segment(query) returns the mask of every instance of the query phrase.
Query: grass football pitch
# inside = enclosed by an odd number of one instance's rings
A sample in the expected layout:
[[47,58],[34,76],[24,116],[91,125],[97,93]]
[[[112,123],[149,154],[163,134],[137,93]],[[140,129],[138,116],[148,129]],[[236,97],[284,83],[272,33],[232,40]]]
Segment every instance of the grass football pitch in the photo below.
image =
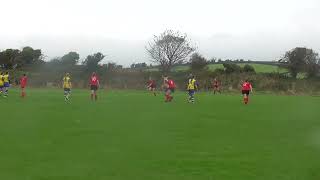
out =
[[320,98],[307,96],[282,96],[253,94],[250,104],[246,106],[242,104],[240,95],[215,95],[207,93],[196,94],[196,104],[186,104],[186,93],[176,92],[173,103],[164,103],[162,94],[156,97],[147,92],[139,91],[100,91],[98,102],[90,102],[89,91],[81,90],[73,90],[71,103],[64,103],[62,90],[48,90],[34,89],[28,91],[28,96],[25,100],[20,99],[16,90],[11,90],[9,98],[0,98],[0,110],[1,114],[0,123],[0,180],[9,180],[149,180],[320,180]]

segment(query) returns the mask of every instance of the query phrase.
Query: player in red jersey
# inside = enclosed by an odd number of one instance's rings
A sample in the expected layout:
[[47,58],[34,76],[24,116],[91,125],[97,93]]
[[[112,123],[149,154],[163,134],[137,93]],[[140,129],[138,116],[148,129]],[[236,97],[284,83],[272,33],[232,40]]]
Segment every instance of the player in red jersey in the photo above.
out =
[[247,80],[245,80],[242,84],[242,92],[244,104],[248,104],[249,100],[249,95],[251,91],[252,93],[252,87],[251,83]]
[[99,79],[95,72],[93,72],[91,77],[90,78],[90,82],[91,96],[91,100],[94,100],[94,98],[96,102],[98,98],[97,95],[97,91],[100,85]]
[[176,85],[175,87],[175,85],[174,81],[170,78],[166,76],[164,78],[165,95],[165,102],[171,102],[173,99],[172,93],[174,93]]
[[153,81],[151,77],[150,77],[148,82],[146,83],[148,83],[147,87],[149,90],[149,91],[153,92],[154,96],[156,96],[156,91],[155,93],[156,89],[156,83],[154,79]]
[[21,95],[21,96],[23,99],[26,95],[25,89],[27,85],[27,78],[26,74],[23,74],[23,75],[20,79]]
[[216,94],[216,92],[219,92],[221,95],[220,82],[215,78],[212,83],[214,94]]

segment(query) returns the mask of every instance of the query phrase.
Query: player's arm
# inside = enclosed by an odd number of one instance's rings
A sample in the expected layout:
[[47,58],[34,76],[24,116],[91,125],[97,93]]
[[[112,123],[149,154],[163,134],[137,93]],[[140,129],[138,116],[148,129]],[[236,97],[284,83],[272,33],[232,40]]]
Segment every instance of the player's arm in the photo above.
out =
[[250,91],[253,92],[253,88],[251,84],[250,85]]

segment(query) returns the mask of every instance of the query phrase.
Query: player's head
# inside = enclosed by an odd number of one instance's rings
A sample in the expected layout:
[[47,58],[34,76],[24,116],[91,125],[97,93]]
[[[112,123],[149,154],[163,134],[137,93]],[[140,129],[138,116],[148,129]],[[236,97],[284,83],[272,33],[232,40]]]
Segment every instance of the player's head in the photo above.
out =
[[68,73],[66,73],[65,76],[68,77],[71,75]]
[[245,82],[249,82],[248,79],[245,79]]
[[25,72],[23,75],[24,76],[26,76]]
[[94,72],[93,71],[92,76],[96,76],[96,72]]
[[6,71],[5,74],[8,75],[9,73],[10,72]]

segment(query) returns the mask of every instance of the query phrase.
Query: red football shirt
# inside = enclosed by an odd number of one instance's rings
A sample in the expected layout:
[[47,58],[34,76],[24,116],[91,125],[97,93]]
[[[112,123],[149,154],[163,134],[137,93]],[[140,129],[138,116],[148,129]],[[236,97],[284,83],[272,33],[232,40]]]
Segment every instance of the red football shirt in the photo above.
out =
[[169,88],[175,88],[175,85],[173,80],[168,80],[168,84]]
[[149,86],[154,86],[155,85],[155,81],[153,80],[149,80],[148,83]]
[[251,90],[252,85],[248,82],[244,82],[242,85],[242,90]]
[[99,82],[99,78],[95,75],[93,75],[92,77],[91,75],[90,81],[90,85],[98,86]]
[[215,80],[213,82],[214,87],[215,86],[219,86],[219,81]]
[[20,78],[20,83],[21,87],[25,87],[27,84],[27,78],[28,77],[24,76]]

